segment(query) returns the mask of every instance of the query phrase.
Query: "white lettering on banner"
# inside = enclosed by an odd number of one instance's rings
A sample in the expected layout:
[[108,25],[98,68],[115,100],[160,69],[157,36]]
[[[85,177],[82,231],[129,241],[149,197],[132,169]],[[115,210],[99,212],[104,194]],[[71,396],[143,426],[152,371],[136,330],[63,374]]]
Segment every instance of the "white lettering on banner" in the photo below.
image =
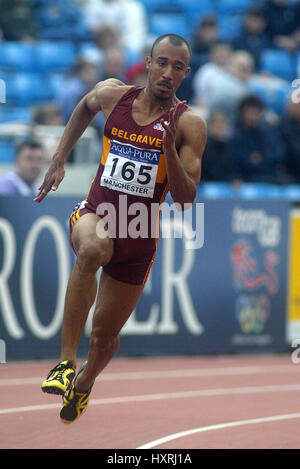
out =
[[269,216],[264,210],[248,209],[234,208],[232,216],[232,229],[233,233],[244,234],[256,234],[259,244],[264,247],[273,247],[279,245],[281,238],[281,219],[277,216]]
[[3,264],[0,273],[0,308],[5,326],[10,336],[15,339],[21,339],[25,335],[24,331],[19,324],[16,317],[8,283],[8,280],[13,270],[16,257],[16,241],[14,231],[12,226],[6,219],[0,219],[0,232],[2,236],[4,245],[3,253],[4,251]]
[[[21,268],[21,298],[23,306],[25,318],[29,328],[36,337],[40,339],[48,339],[54,336],[61,326],[64,308],[65,293],[67,286],[70,269],[70,263],[68,245],[66,241],[65,234],[61,227],[60,223],[53,217],[45,216],[38,219],[33,225],[27,237],[23,253]],[[51,323],[47,326],[42,325],[38,317],[35,306],[33,284],[33,265],[35,248],[39,234],[43,229],[47,229],[52,233],[55,243],[58,255],[58,289],[56,307]]]
[[[158,334],[175,334],[178,330],[178,325],[173,319],[173,291],[177,292],[179,304],[181,309],[182,316],[187,329],[191,334],[198,335],[203,333],[203,326],[198,320],[194,307],[187,281],[189,275],[194,265],[195,259],[195,251],[192,249],[184,249],[183,252],[184,255],[180,271],[174,272],[174,263],[175,242],[173,238],[163,240],[164,247],[162,265],[164,266],[162,274],[162,320],[158,327]],[[192,227],[187,225],[187,221],[184,219],[184,233],[192,233]],[[176,225],[176,220],[174,220],[174,230],[179,229]],[[183,237],[183,241],[186,245],[187,240]],[[165,223],[163,219],[162,225]]]
[[[135,311],[131,316],[123,328],[122,335],[152,335],[156,333],[174,335],[178,332],[178,325],[174,319],[174,309],[173,305],[174,293],[176,291],[178,298],[182,316],[187,329],[191,334],[196,335],[202,334],[204,330],[202,325],[199,321],[195,310],[188,285],[188,277],[194,265],[195,259],[195,251],[192,249],[184,249],[182,265],[179,271],[175,272],[175,240],[172,237],[168,238],[163,238],[162,281],[162,293],[161,320],[159,323],[159,304],[152,304],[148,319],[145,321],[137,321]],[[172,221],[173,227],[165,226],[171,222],[163,220],[161,224],[163,230],[169,230],[174,232],[182,228],[182,222],[176,223],[176,219]],[[188,235],[186,239],[180,239],[186,244],[191,238],[192,228],[185,219],[184,222],[184,233]],[[151,294],[152,287],[151,282],[151,277],[150,275],[144,290],[144,294]]]
[[2,364],[6,363],[6,344],[4,340],[0,339],[0,364]]

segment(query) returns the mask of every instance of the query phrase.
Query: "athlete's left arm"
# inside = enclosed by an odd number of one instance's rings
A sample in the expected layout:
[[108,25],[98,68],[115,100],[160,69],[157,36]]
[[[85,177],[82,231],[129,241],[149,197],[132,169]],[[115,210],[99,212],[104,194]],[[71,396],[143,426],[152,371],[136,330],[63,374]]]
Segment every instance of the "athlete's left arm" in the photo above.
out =
[[[169,123],[161,122],[165,130],[163,140],[163,144],[170,192],[174,202],[180,203],[183,210],[183,204],[189,204],[194,202],[201,175],[201,166],[202,156],[206,145],[207,133],[206,125],[202,118],[189,109],[181,115],[181,107],[185,104],[180,102],[171,110],[170,115]],[[176,135],[178,131],[182,137],[180,146],[178,150],[176,148]]]

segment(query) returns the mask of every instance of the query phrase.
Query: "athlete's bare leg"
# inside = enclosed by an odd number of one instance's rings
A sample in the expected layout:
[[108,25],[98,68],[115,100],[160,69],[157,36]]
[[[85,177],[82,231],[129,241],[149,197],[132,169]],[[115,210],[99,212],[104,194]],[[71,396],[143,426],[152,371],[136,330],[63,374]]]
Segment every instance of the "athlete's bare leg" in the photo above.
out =
[[76,380],[76,390],[86,391],[93,383],[98,375],[106,366],[110,361],[118,349],[119,341],[119,333],[125,323],[134,309],[143,291],[143,285],[132,285],[115,280],[104,272],[102,272],[97,300],[93,320],[89,351],[87,364]]
[[[69,280],[66,294],[62,334],[61,361],[66,360],[70,360],[76,369],[76,356],[79,343],[87,318],[89,311],[95,300],[97,291],[97,285],[96,272],[102,266],[107,264],[111,258],[113,253],[113,240],[107,236],[100,218],[96,214],[88,213],[78,220],[74,226],[72,234],[72,241],[77,257],[76,261]],[[98,236],[100,229],[103,236]]]

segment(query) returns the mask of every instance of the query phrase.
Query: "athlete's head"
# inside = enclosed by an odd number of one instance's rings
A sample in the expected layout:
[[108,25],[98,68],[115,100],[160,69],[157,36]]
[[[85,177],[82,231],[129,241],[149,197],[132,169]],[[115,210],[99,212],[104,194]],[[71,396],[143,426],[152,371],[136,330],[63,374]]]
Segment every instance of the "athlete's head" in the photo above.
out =
[[150,54],[146,60],[146,65],[149,73],[148,76],[148,86],[155,97],[163,100],[167,100],[176,93],[176,91],[190,70],[191,49],[189,43],[183,38],[175,34],[167,34],[157,38],[153,44]]

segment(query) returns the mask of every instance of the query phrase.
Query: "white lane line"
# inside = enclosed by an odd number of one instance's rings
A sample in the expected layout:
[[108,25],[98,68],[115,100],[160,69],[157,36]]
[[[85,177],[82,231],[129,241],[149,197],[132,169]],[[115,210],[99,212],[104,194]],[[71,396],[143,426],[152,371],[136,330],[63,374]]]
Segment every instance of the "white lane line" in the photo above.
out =
[[286,414],[268,417],[257,418],[248,420],[236,421],[219,424],[203,427],[188,430],[172,434],[150,442],[138,447],[137,449],[151,449],[174,440],[196,434],[210,431],[219,430],[236,427],[248,425],[273,422],[285,420],[296,419],[300,419],[300,413],[295,413],[293,414]]
[[[278,374],[299,373],[298,368],[294,365],[281,366],[272,365],[270,366],[254,366],[221,368],[199,369],[172,370],[158,371],[134,372],[104,373],[96,380],[103,381],[115,381],[134,380],[157,379],[164,379],[196,377],[223,376],[245,375],[260,374]],[[46,377],[29,377],[27,378],[12,378],[0,379],[0,386],[12,386],[36,384],[41,383]]]
[[[255,386],[247,387],[241,387],[227,388],[211,389],[164,393],[151,394],[127,396],[97,399],[91,400],[89,405],[103,405],[134,402],[144,402],[174,399],[184,399],[200,397],[210,397],[232,395],[237,395],[261,393],[282,392],[287,392],[300,391],[300,384],[292,384],[288,385]],[[37,405],[0,409],[0,415],[25,412],[30,411],[38,411],[52,409],[61,407],[61,404],[47,404],[43,405]]]

